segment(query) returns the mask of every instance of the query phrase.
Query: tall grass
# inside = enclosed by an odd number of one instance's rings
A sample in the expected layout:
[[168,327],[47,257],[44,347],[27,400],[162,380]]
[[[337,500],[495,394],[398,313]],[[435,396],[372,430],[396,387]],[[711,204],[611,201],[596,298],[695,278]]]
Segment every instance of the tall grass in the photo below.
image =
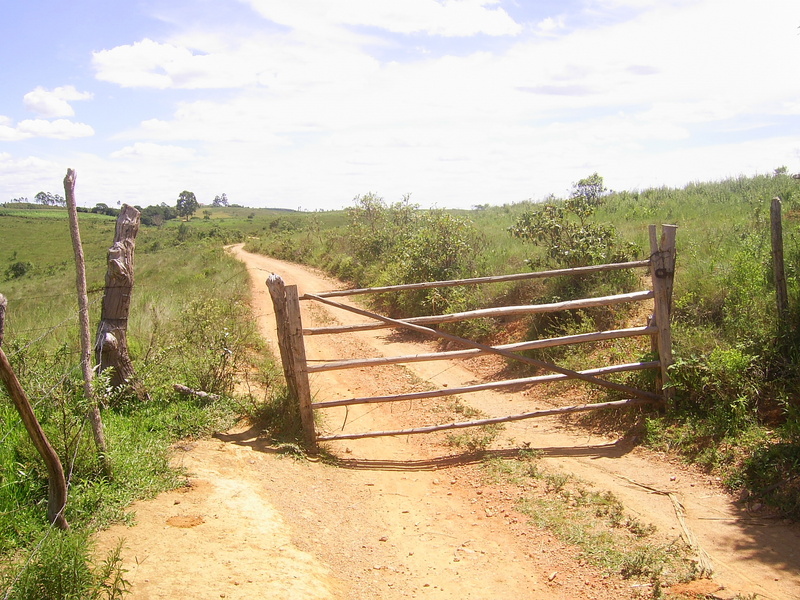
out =
[[[15,246],[3,245],[0,267],[24,257],[35,265],[33,271],[0,282],[0,291],[9,299],[4,348],[46,432],[60,456],[70,484],[66,516],[74,534],[60,534],[49,529],[45,517],[47,475],[7,395],[0,389],[0,580],[12,598],[119,598],[124,587],[117,560],[111,554],[101,566],[92,564],[87,535],[112,521],[126,518],[125,508],[131,501],[180,485],[181,477],[169,465],[169,447],[176,439],[228,429],[240,415],[257,409],[255,401],[241,398],[233,392],[237,376],[258,363],[270,367],[250,313],[248,276],[242,264],[226,253],[221,244],[244,237],[237,227],[224,229],[200,222],[141,230],[137,240],[136,274],[128,331],[133,364],[150,398],[145,404],[107,387],[107,376],[96,379],[95,392],[104,407],[103,416],[114,475],[113,481],[103,477],[86,420],[86,407],[82,391],[71,246],[66,223],[50,216],[40,219],[0,215],[0,236]],[[114,220],[80,215],[92,303],[92,322],[97,322],[107,250],[113,238]],[[217,401],[178,396],[171,388],[176,382],[218,393]]]

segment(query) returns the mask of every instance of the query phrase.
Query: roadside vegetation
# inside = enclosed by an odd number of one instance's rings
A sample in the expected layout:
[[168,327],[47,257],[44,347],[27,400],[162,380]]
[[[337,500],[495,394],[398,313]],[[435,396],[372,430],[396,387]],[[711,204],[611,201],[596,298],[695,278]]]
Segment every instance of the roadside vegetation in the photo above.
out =
[[516,486],[516,507],[536,525],[551,532],[557,539],[576,548],[581,559],[595,566],[603,572],[631,580],[649,582],[651,598],[664,598],[663,588],[693,579],[697,576],[697,567],[691,556],[691,551],[679,537],[667,544],[654,539],[655,527],[630,514],[612,492],[595,490],[591,485],[568,473],[549,470],[541,464],[540,455],[536,450],[522,448],[515,460],[492,458],[483,463],[483,474],[487,482]]
[[[281,377],[258,336],[248,309],[247,272],[222,249],[225,244],[244,241],[248,250],[316,266],[359,287],[483,276],[647,258],[649,223],[679,225],[673,332],[675,364],[671,372],[676,397],[666,409],[642,408],[605,418],[600,425],[638,435],[647,446],[679,455],[720,477],[729,488],[789,518],[800,518],[800,270],[800,184],[779,168],[773,176],[741,177],[683,187],[613,192],[597,173],[577,182],[567,196],[500,206],[483,205],[467,210],[422,210],[407,196],[391,203],[372,192],[357,196],[348,210],[307,213],[231,206],[222,194],[211,207],[194,206],[187,190],[184,213],[163,204],[143,209],[143,225],[137,238],[136,277],[128,334],[134,366],[151,399],[144,403],[119,393],[98,377],[96,393],[101,400],[114,479],[104,478],[85,419],[87,407],[81,391],[73,262],[64,209],[49,202],[34,204],[18,201],[0,205],[0,291],[9,299],[4,348],[62,462],[69,481],[68,533],[49,528],[45,519],[46,473],[4,389],[0,391],[0,587],[4,598],[121,598],[127,586],[118,553],[94,559],[89,534],[109,522],[129,519],[125,507],[132,501],[181,484],[182,477],[169,466],[169,446],[177,440],[224,430],[241,417],[257,418],[290,445],[294,440]],[[575,280],[557,279],[416,291],[373,297],[375,307],[393,316],[433,314],[504,304],[540,303],[641,289],[639,278],[616,271]],[[630,309],[593,309],[509,321],[477,320],[449,326],[451,332],[489,342],[554,336],[625,325],[643,316]],[[92,323],[96,323],[116,209],[99,205],[80,214],[92,309]],[[791,317],[781,321],[776,314],[770,257],[769,202],[781,196]],[[619,363],[646,360],[651,348],[641,342],[596,343],[579,348],[543,350],[540,356],[573,369],[587,357]],[[595,512],[606,502],[610,519],[622,519],[612,499],[596,496],[572,481],[554,491]],[[495,432],[482,430],[468,439],[453,437],[449,443],[472,451],[484,448]],[[175,382],[216,394],[215,399],[181,396],[172,390]],[[552,475],[541,475],[533,462],[525,466],[543,487],[553,486]],[[626,566],[625,557],[616,569],[639,569],[638,577],[656,576],[653,566]],[[620,381],[652,387],[645,374],[620,376]],[[605,400],[604,392],[587,391],[594,400]],[[547,510],[531,503],[530,511],[544,516]],[[640,535],[634,522],[625,535]]]
[[[269,414],[270,402],[282,402],[285,393],[253,321],[248,305],[249,283],[245,268],[223,250],[224,243],[243,239],[248,220],[229,218],[230,223],[171,223],[161,228],[143,226],[137,239],[135,288],[127,336],[138,377],[150,396],[146,403],[108,387],[108,377],[97,377],[94,394],[100,401],[114,479],[104,477],[87,422],[80,366],[74,267],[65,210],[56,208],[0,208],[0,292],[9,300],[3,348],[62,464],[69,486],[65,516],[71,530],[62,532],[47,525],[47,473],[4,389],[0,389],[0,597],[5,599],[121,598],[126,588],[125,573],[117,550],[104,557],[94,557],[90,533],[112,522],[133,518],[126,509],[131,502],[183,484],[182,474],[169,465],[169,448],[175,441],[227,430],[241,417]],[[115,217],[83,212],[80,217],[93,322],[98,323],[106,265],[106,252],[113,239]],[[176,394],[172,386],[177,383],[217,395],[206,399]]]
[[[317,266],[359,288],[425,280],[453,279],[648,258],[648,224],[678,224],[678,260],[675,278],[673,336],[675,364],[671,371],[675,400],[666,410],[644,409],[622,413],[601,423],[641,437],[648,446],[674,453],[721,478],[727,487],[790,518],[800,518],[800,400],[797,393],[800,382],[800,183],[779,167],[774,174],[635,191],[608,191],[598,173],[577,181],[567,196],[500,206],[483,205],[467,210],[421,210],[407,197],[392,203],[373,193],[356,196],[350,210],[287,215],[270,221],[269,234],[247,241],[246,249]],[[580,295],[596,296],[636,289],[641,283],[623,271],[590,277],[489,285],[474,289],[444,288],[376,298],[375,305],[393,315],[427,314],[513,303],[545,303]],[[622,326],[632,319],[630,309],[604,309],[531,317],[515,322],[474,321],[459,325],[457,332],[484,340],[547,337]],[[783,199],[785,253],[790,302],[790,318],[781,321],[777,315],[772,277],[769,213],[772,197]],[[624,363],[648,358],[650,344],[605,342],[578,348],[545,350],[539,356],[575,369],[589,355]],[[653,386],[652,374],[627,374],[628,382]],[[601,392],[586,389],[591,396],[601,401]]]

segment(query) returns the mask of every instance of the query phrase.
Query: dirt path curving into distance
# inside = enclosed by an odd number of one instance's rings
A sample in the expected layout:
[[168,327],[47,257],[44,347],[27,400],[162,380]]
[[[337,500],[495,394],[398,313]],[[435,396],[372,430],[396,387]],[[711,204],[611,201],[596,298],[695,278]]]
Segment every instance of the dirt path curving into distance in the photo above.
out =
[[[176,446],[175,461],[189,472],[189,486],[134,505],[136,526],[118,525],[98,536],[99,549],[108,548],[121,536],[125,541],[124,557],[133,600],[247,598],[360,600],[414,598],[460,599],[611,599],[645,597],[649,588],[605,575],[574,557],[574,551],[527,523],[527,519],[515,510],[510,491],[484,484],[471,460],[423,436],[392,437],[328,443],[327,448],[342,460],[336,467],[317,461],[296,460],[279,453],[253,430],[245,428]],[[686,510],[686,522],[713,563],[715,576],[695,587],[717,598],[733,598],[737,593],[778,600],[800,598],[800,529],[794,524],[762,518],[734,502],[710,479],[662,460],[625,442],[565,428],[558,419],[539,419],[509,424],[494,447],[498,452],[528,444],[542,452],[545,463],[578,476],[601,490],[610,490],[642,521],[654,523],[663,539],[677,538],[680,529],[670,498],[651,489],[677,494]],[[365,370],[334,371],[311,376],[311,387],[318,400],[422,390],[428,380],[438,387],[454,387],[481,379],[461,363],[432,362]],[[276,338],[272,306],[264,282],[273,271],[302,293],[334,289],[338,284],[313,269],[247,253],[238,244],[230,250],[247,265],[253,281],[253,306],[263,335],[271,342]],[[313,336],[306,341],[309,360],[421,353],[431,350],[431,344],[409,342],[384,330],[337,336]],[[326,411],[322,426],[329,430],[392,429],[431,422],[433,406],[422,402],[401,406],[382,405]],[[463,397],[471,405],[487,414],[500,415],[546,407],[532,394],[487,392]],[[304,323],[316,325],[364,321],[355,315],[303,302]]]

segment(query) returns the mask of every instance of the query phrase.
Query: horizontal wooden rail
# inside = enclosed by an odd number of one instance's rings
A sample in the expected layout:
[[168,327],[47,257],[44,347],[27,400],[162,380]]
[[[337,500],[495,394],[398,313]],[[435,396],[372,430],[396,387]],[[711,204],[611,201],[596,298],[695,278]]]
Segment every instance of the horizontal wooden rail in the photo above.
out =
[[[453,395],[544,383],[578,378],[574,375],[562,374],[551,374],[547,375],[500,381],[474,385],[397,395],[355,398],[311,403],[312,408],[317,409],[329,408],[361,404],[370,404],[444,397]],[[590,376],[603,375],[616,373],[659,368],[660,364],[658,361],[622,364],[580,371],[576,374]]]
[[363,438],[418,434],[447,430],[503,423],[539,417],[558,415],[609,408],[617,408],[655,402],[650,400],[640,399],[627,399],[624,400],[593,404],[588,404],[534,411],[515,415],[438,425],[407,429],[346,434],[339,434],[318,436],[317,441],[351,440]]
[[[308,373],[331,371],[351,368],[380,366],[396,364],[468,358],[491,353],[478,349],[448,351],[413,355],[359,359],[338,360],[315,365],[309,365],[307,369]],[[640,336],[648,336],[658,333],[658,328],[654,326],[643,326],[641,327],[595,332],[500,345],[492,348],[514,351],[520,351],[553,347],[572,344],[594,342]]]
[[[433,282],[425,282],[378,287],[328,291],[313,294],[314,296],[326,298],[347,296],[361,294],[382,293],[392,291],[414,290],[464,285],[513,281],[571,275],[581,275],[614,270],[618,270],[650,266],[650,260],[631,261],[622,263],[615,263],[528,273],[521,273],[498,276],[490,276],[457,280],[452,280]],[[305,296],[300,298],[302,300],[311,298]]]
[[[490,318],[541,313],[614,305],[622,303],[640,301],[651,299],[655,296],[651,290],[601,297],[589,298],[545,304],[502,307],[475,310],[457,313],[408,318],[395,320],[403,323],[417,325],[436,324],[481,318]],[[385,328],[393,325],[385,322],[367,323],[343,326],[332,326],[316,328],[303,328],[303,335],[334,334]],[[310,298],[315,296],[305,295]]]

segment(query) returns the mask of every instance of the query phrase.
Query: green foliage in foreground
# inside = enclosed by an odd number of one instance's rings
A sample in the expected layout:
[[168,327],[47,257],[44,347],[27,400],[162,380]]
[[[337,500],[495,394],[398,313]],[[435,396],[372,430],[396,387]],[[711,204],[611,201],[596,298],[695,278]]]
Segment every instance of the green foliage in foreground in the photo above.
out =
[[85,532],[66,532],[51,530],[44,534],[30,560],[14,579],[7,573],[2,574],[2,586],[9,592],[3,597],[9,600],[29,600],[35,598],[41,600],[121,600],[128,591],[129,583],[124,577],[125,571],[121,562],[121,543],[97,564],[91,554],[91,542]]
[[[259,384],[268,383],[264,398],[277,403],[285,395],[259,337],[248,306],[249,282],[245,268],[222,249],[222,243],[242,237],[236,229],[181,223],[181,227],[143,228],[138,236],[136,281],[128,329],[130,350],[139,379],[151,397],[144,403],[108,387],[108,377],[98,377],[94,392],[103,404],[103,417],[114,476],[112,481],[103,477],[86,420],[87,405],[82,392],[71,247],[65,221],[0,217],[0,236],[16,245],[5,246],[0,261],[30,254],[37,261],[34,271],[0,283],[0,291],[9,299],[4,349],[61,461],[70,484],[66,516],[72,530],[69,534],[51,530],[45,520],[48,476],[4,389],[0,391],[0,579],[9,598],[121,598],[126,586],[117,553],[95,560],[88,540],[93,531],[112,522],[129,519],[126,508],[134,499],[148,497],[181,484],[181,474],[169,465],[169,450],[175,440],[227,430],[241,416],[260,412],[262,401],[255,393],[235,394],[234,386],[255,363],[260,364]],[[82,221],[90,290],[102,290],[106,251],[112,240],[114,219]],[[175,382],[219,394],[219,399],[207,400],[177,395],[171,387]],[[91,323],[98,323],[100,294],[91,293]],[[36,245],[22,242],[36,238]]]

